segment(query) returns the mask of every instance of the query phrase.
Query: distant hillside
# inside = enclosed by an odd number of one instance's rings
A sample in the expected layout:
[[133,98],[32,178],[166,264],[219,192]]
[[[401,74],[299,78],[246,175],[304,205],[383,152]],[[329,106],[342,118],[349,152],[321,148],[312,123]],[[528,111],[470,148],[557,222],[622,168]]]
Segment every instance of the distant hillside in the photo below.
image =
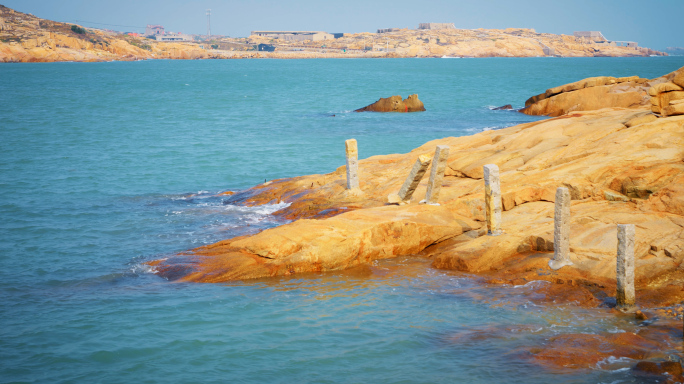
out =
[[665,52],[671,55],[682,56],[684,55],[684,47],[667,47],[665,50]]
[[[319,41],[296,41],[257,36],[239,39],[217,38],[204,42],[160,42],[142,37],[135,37],[112,31],[90,28],[38,18],[0,5],[0,62],[107,61],[113,60],[239,58],[320,58],[353,57],[523,57],[549,56],[576,57],[665,55],[664,53],[641,47],[624,47],[590,41],[572,36],[538,33],[532,29],[514,28],[500,30],[492,29],[393,30],[387,33],[368,33],[346,34],[342,38]],[[256,52],[258,44],[267,44],[274,52]]]
[[134,60],[156,58],[168,58],[191,59],[212,57],[209,51],[202,49],[196,44],[174,43],[162,43],[151,40],[96,29],[84,28],[80,26],[42,19],[29,14],[25,14],[0,5],[0,62],[32,62],[77,61]]

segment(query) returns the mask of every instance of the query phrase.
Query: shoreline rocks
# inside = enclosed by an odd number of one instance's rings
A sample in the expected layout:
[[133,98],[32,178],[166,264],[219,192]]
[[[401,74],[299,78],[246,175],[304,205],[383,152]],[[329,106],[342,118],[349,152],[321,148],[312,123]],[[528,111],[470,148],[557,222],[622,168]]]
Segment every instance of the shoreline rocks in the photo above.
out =
[[[330,173],[276,180],[227,196],[226,203],[248,205],[283,202],[291,204],[273,215],[297,221],[244,238],[232,239],[152,263],[163,277],[184,281],[213,282],[343,269],[379,258],[407,255],[430,258],[434,268],[456,270],[520,284],[535,280],[576,282],[570,286],[590,287],[594,299],[587,299],[589,305],[614,305],[608,298],[615,298],[616,223],[631,223],[637,226],[635,250],[636,306],[668,306],[683,300],[684,272],[680,270],[684,257],[684,116],[656,118],[646,105],[630,109],[614,108],[583,112],[464,137],[437,139],[406,154],[377,156],[357,161],[361,194],[347,194],[345,165]],[[387,196],[398,191],[418,156],[432,156],[437,145],[450,148],[438,206],[416,204],[419,199],[402,206],[387,206]],[[574,263],[554,272],[547,264],[553,257],[553,217],[556,188],[565,186],[571,195],[569,258]],[[483,165],[496,163],[501,172],[502,235],[485,237]],[[428,180],[421,180],[414,194],[421,197],[427,192]]]

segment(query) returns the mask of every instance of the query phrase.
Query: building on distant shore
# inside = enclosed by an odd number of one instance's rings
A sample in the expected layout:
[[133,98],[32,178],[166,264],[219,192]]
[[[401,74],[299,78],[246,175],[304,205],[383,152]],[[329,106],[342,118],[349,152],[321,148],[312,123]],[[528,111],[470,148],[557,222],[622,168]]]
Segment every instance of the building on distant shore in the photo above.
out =
[[308,40],[315,41],[332,40],[336,37],[334,35],[326,32],[316,31],[252,31],[251,35],[263,37],[268,37],[276,39],[286,40],[293,41],[301,41]]
[[377,32],[379,34],[393,32],[400,31],[400,29],[398,28],[388,28],[384,29],[378,29]]
[[638,43],[631,41],[612,41],[605,38],[600,31],[576,31],[572,34],[578,38],[586,39],[595,43],[607,45],[612,46],[620,46],[634,48],[638,48]]
[[164,35],[165,33],[164,27],[160,25],[147,25],[146,27],[145,36],[151,36]]
[[420,23],[418,29],[421,30],[431,30],[450,29],[456,29],[454,23]]
[[607,41],[607,40],[602,34],[600,31],[575,31],[573,34],[575,37],[587,39],[595,42],[602,41]]
[[160,35],[156,35],[155,38],[158,41],[192,41],[192,40],[191,36],[183,34],[178,34],[168,33],[170,34]]

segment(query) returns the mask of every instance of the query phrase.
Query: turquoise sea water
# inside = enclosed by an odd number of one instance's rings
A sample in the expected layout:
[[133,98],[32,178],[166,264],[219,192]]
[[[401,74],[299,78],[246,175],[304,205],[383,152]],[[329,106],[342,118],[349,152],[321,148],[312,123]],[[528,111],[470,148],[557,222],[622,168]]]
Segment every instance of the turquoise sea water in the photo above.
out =
[[[560,333],[634,330],[638,326],[597,310],[579,310],[570,306],[535,306],[535,283],[522,287],[487,287],[471,276],[430,269],[424,260],[408,257],[346,272],[224,284],[183,284],[166,282],[141,263],[194,247],[281,224],[268,215],[279,206],[245,207],[224,205],[215,192],[244,189],[270,179],[331,171],[344,164],[344,139],[357,138],[361,158],[379,154],[407,152],[429,140],[496,129],[539,119],[509,111],[492,111],[490,107],[509,104],[520,108],[528,97],[554,86],[596,75],[656,77],[684,66],[684,57],[667,58],[304,60],[155,61],[94,63],[4,64],[0,70],[0,382],[282,382],[377,382],[400,383],[469,382],[630,382],[629,361],[609,361],[589,371],[547,372],[531,364],[513,351]],[[417,93],[428,111],[406,115],[350,112],[388,95]],[[496,335],[483,338],[468,337],[479,332]]]

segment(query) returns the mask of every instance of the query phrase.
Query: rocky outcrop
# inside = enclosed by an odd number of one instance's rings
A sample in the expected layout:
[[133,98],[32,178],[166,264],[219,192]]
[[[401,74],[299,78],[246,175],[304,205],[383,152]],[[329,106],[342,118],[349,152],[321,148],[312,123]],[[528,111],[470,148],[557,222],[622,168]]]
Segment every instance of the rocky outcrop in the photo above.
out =
[[530,115],[560,116],[573,112],[595,110],[610,107],[617,107],[630,108],[648,105],[648,99],[647,91],[650,86],[649,80],[633,76],[620,78],[610,77],[595,77],[549,89],[543,93],[532,97],[526,101],[525,106],[520,112]]
[[[684,253],[684,116],[655,117],[647,106],[630,109],[616,108],[584,112],[459,138],[447,138],[430,142],[407,154],[378,156],[358,161],[361,194],[347,194],[344,166],[329,174],[277,180],[226,197],[229,204],[257,205],[272,202],[291,203],[275,215],[297,221],[245,238],[228,240],[154,263],[162,275],[174,280],[215,282],[256,277],[342,269],[379,258],[415,254],[432,259],[433,267],[481,274],[493,280],[518,284],[533,280],[570,281],[610,296],[615,293],[616,223],[637,224],[636,255],[637,305],[666,305],[684,300],[682,267]],[[387,196],[398,191],[417,157],[433,154],[437,144],[451,147],[438,207],[416,204],[426,194],[427,180],[422,180],[407,206],[385,206]],[[553,219],[555,192],[560,185],[569,189],[572,198],[570,228],[570,258],[574,264],[556,271],[548,270],[548,260],[553,257]],[[484,188],[482,168],[486,164],[496,164],[500,167],[503,235],[484,236]]]
[[595,77],[556,87],[547,90],[543,93],[529,98],[520,112],[531,115],[559,116],[580,111],[586,111],[617,107],[626,108],[642,107],[650,105],[653,112],[667,116],[680,114],[684,113],[684,107],[679,100],[684,100],[684,87],[679,84],[684,84],[684,67],[667,75],[654,79],[643,79],[636,76],[618,78],[612,77]]
[[[230,280],[289,275],[299,273],[329,271],[349,268],[376,260],[417,253],[429,246],[481,226],[472,220],[452,213],[444,207],[414,205],[405,207],[387,206],[349,212],[324,220],[300,220],[290,224],[270,229],[253,236],[229,240],[195,250],[190,265],[199,262],[202,267],[195,269],[182,277],[182,281],[220,282]],[[162,274],[172,274],[185,267],[185,255],[157,264]]]
[[32,15],[17,12],[0,5],[0,62],[41,62],[74,61],[85,62],[115,60],[135,60],[159,58],[172,59],[194,59],[223,57],[212,51],[208,51],[193,43],[173,43],[159,42],[144,38],[128,36],[95,29],[87,29],[85,34],[80,34],[71,30],[71,25],[38,18]]
[[418,98],[417,94],[413,94],[402,100],[402,96],[392,96],[388,98],[381,98],[376,102],[365,107],[355,110],[355,112],[414,112],[425,111],[424,105]]
[[666,117],[684,114],[684,67],[666,77],[670,81],[654,85],[647,91],[651,98],[651,111]]

